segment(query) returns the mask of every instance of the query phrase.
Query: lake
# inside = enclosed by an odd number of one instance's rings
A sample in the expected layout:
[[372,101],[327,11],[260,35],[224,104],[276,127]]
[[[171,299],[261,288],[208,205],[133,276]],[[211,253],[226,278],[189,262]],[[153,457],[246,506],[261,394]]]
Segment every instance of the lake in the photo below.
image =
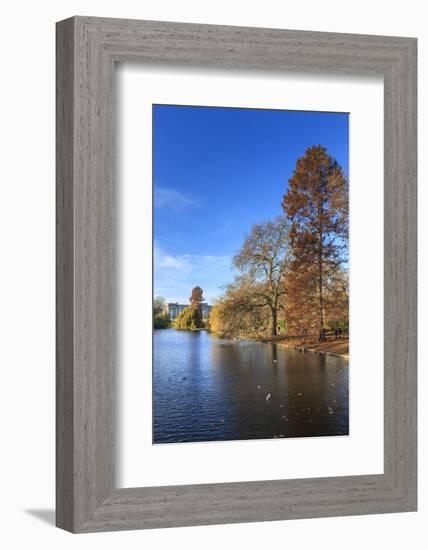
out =
[[341,357],[320,355],[312,352],[303,352],[278,345],[245,340],[222,339],[205,331],[178,331],[174,329],[154,330],[153,397],[153,443],[160,443],[214,441],[295,437],[349,435],[349,419],[348,360]]

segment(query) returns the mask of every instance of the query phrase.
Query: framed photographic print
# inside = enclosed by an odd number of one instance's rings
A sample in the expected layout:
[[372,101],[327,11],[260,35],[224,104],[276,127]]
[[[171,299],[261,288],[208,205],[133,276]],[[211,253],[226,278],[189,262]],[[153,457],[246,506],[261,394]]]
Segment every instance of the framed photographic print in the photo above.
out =
[[73,532],[84,532],[406,511],[416,510],[416,39],[79,17],[57,24],[57,526]]
[[[349,435],[348,362],[348,186],[346,173],[348,161],[348,114],[154,104],[153,109],[154,267],[153,443],[168,443],[315,436]],[[283,183],[285,173],[293,174],[287,186]],[[308,349],[320,350],[324,353],[301,353]],[[328,152],[335,147],[336,159]],[[308,147],[308,135],[314,144]]]

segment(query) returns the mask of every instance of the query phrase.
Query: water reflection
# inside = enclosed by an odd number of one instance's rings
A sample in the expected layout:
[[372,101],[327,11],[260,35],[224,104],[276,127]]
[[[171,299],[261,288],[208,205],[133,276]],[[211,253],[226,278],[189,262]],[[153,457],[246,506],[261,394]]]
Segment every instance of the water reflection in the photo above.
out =
[[155,330],[154,343],[153,397],[153,438],[155,443],[249,439],[260,439],[281,437],[348,435],[348,362],[343,358],[300,352],[272,344],[221,339],[204,332],[177,331],[171,330]]

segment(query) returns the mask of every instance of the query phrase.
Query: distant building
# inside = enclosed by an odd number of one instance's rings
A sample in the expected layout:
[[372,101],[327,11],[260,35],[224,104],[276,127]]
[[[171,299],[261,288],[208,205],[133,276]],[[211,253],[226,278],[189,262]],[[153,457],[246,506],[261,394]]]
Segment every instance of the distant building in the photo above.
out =
[[[189,306],[189,304],[168,303],[166,307],[170,320],[174,321],[178,316],[185,308]],[[203,320],[206,321],[213,306],[203,303],[202,302],[201,308]]]
[[180,304],[176,303],[168,303],[167,306],[167,312],[169,317],[171,321],[174,321],[178,316],[187,306],[185,305]]

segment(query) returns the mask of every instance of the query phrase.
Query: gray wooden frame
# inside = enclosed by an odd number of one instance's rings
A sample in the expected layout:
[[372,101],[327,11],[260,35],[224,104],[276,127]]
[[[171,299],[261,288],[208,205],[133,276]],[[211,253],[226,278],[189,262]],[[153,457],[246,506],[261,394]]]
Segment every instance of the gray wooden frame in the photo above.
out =
[[[57,24],[57,455],[57,526],[73,532],[84,532],[288,519],[293,518],[413,511],[417,508],[416,299],[416,39],[405,38],[96,18],[74,17]],[[115,62],[221,67],[235,70],[321,72],[382,75],[384,79],[384,218],[385,222],[384,369],[384,474],[375,475],[184,486],[115,489],[114,483],[115,435],[114,431],[115,297],[115,218],[113,96]]]

